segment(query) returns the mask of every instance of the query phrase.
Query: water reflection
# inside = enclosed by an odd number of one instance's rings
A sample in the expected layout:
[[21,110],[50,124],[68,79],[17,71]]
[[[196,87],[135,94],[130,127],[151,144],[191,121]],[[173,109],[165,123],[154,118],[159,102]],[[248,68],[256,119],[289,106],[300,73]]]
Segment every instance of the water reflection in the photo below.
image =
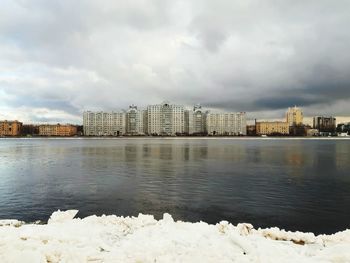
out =
[[349,149],[349,145],[345,143],[340,143],[335,145],[335,149],[336,153],[335,155],[336,161],[336,165],[337,169],[344,169],[350,172],[350,160]]
[[350,181],[349,165],[350,141],[316,140],[253,140],[245,139],[229,140],[225,139],[207,140],[165,139],[59,140],[33,140],[0,140],[0,197],[2,201],[0,209],[0,218],[14,217],[25,220],[46,219],[53,210],[76,208],[80,210],[80,217],[91,214],[113,213],[121,215],[136,215],[140,212],[153,214],[160,218],[164,212],[172,213],[176,219],[196,221],[202,220],[212,223],[225,219],[235,223],[246,221],[262,227],[276,225],[284,228],[318,232],[332,232],[349,227]]

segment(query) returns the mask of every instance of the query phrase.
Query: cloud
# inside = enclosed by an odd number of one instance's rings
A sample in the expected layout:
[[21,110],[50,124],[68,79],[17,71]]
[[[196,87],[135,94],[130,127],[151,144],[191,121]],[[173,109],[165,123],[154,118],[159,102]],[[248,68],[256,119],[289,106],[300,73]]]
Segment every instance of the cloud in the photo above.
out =
[[63,116],[70,122],[79,120],[83,110],[118,110],[127,108],[132,103],[141,106],[168,100],[188,106],[198,103],[213,110],[246,111],[258,117],[281,117],[287,107],[295,105],[302,106],[306,114],[350,115],[350,54],[348,50],[350,35],[346,27],[350,23],[349,2],[344,0],[334,1],[318,0],[304,1],[250,0],[246,1],[152,0],[114,1],[110,0],[94,1],[90,0],[84,1],[4,0],[0,12],[0,99],[8,117],[20,117],[18,109],[25,108],[27,112],[21,118],[39,119],[34,116],[43,109],[50,113],[41,120],[56,121]]

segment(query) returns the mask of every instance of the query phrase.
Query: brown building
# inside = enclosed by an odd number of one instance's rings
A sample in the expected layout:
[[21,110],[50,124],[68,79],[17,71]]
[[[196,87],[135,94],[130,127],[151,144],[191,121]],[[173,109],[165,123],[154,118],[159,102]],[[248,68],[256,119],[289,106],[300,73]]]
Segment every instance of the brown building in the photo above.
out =
[[0,136],[20,136],[21,134],[22,123],[17,121],[18,120],[13,121],[9,121],[5,120],[6,121],[0,121]]
[[39,128],[39,135],[42,136],[55,136],[66,137],[73,136],[77,135],[77,127],[73,125],[65,125],[58,124],[54,125],[40,125]]
[[259,135],[288,135],[289,133],[289,123],[287,122],[276,121],[272,122],[256,122],[256,134]]

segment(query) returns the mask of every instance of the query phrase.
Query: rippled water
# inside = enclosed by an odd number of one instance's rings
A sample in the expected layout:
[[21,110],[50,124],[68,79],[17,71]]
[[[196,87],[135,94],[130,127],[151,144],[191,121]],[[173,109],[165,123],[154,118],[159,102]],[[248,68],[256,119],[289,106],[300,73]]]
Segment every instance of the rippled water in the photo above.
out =
[[140,212],[155,215],[158,219],[165,212],[171,213],[176,219],[214,223],[225,219],[235,224],[241,222],[249,222],[258,227],[278,226],[290,230],[312,231],[318,233],[330,233],[350,227],[350,140],[305,140],[227,139],[187,139],[120,138],[116,139],[0,139],[0,218],[15,218],[27,221],[46,220],[55,209],[80,209],[79,216],[98,214],[136,215]]

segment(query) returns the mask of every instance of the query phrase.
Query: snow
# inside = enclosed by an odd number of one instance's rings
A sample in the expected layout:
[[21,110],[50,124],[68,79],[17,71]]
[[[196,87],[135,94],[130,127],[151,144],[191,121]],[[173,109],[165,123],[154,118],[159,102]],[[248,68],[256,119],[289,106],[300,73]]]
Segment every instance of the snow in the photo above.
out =
[[235,226],[225,221],[212,225],[203,222],[193,223],[179,221],[175,222],[169,213],[164,215],[162,220],[155,220],[153,216],[140,214],[136,217],[98,216],[93,215],[82,219],[76,218],[77,210],[55,211],[46,224],[28,224],[15,220],[0,220],[0,259],[1,263],[12,262],[147,262],[350,262],[350,229],[333,235],[322,235],[316,236],[312,233],[292,232],[282,230],[278,228],[256,229],[250,224],[239,224]]

